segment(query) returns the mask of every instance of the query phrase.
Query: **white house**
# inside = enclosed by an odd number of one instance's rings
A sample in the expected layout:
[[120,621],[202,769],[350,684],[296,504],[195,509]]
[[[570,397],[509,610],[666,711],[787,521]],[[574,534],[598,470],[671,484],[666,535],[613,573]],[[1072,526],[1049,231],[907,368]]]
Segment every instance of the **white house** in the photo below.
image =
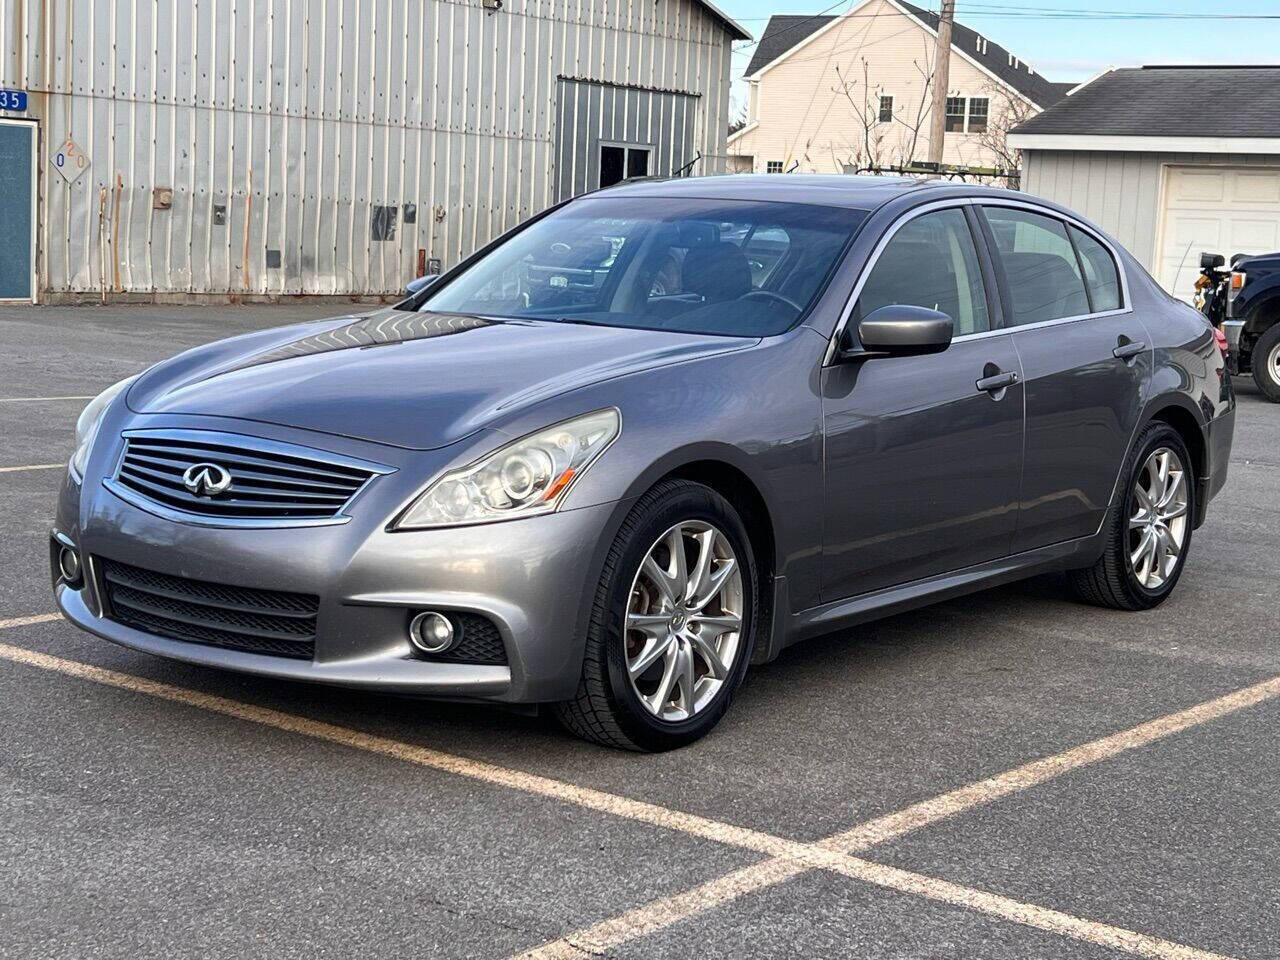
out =
[[[832,173],[925,161],[928,156],[931,81],[936,57],[938,16],[901,0],[867,0],[843,14],[826,16],[772,16],[745,73],[748,94],[746,126],[729,137],[728,148],[737,171],[762,173],[790,171]],[[1072,85],[1051,83],[1009,51],[958,22],[953,26],[943,163],[1010,169],[1016,165],[1016,155],[1003,143],[1006,130],[1059,100]]]

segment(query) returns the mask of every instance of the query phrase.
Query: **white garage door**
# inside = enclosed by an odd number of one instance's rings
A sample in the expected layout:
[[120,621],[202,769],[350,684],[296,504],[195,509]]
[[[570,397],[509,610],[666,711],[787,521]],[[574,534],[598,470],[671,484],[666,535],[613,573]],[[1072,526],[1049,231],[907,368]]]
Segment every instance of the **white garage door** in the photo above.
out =
[[1220,253],[1229,260],[1234,253],[1253,254],[1280,250],[1280,167],[1225,168],[1205,167],[1170,167],[1167,172],[1162,236],[1158,249],[1158,278],[1163,286],[1180,298],[1191,300],[1201,252]]

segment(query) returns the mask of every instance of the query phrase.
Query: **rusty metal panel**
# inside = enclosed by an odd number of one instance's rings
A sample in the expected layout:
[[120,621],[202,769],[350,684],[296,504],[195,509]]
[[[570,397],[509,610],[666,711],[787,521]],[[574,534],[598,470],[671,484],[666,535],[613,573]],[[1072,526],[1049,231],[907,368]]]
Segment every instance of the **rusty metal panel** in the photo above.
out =
[[[663,172],[701,152],[695,174],[725,170],[731,33],[697,0],[509,0],[496,12],[476,0],[0,0],[0,85],[30,91],[29,117],[40,121],[39,282],[44,292],[94,294],[376,294],[397,292],[414,271],[419,248],[448,266],[554,201],[563,182],[590,184],[590,164],[556,151],[581,114],[566,115],[559,99],[565,80],[582,81],[598,120],[607,107],[618,118],[617,139],[651,137],[656,145],[653,172]],[[49,151],[71,137],[91,161],[74,183],[50,173]],[[153,203],[156,190],[172,190],[169,207]],[[403,222],[404,204],[416,206],[414,223]],[[395,231],[373,229],[385,223],[394,209]]]

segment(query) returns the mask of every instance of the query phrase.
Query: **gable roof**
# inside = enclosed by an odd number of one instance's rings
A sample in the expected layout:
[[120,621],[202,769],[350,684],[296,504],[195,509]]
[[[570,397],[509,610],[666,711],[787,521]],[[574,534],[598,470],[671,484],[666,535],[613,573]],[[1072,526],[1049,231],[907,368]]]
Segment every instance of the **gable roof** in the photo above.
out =
[[697,0],[698,3],[717,19],[721,21],[731,35],[733,40],[753,40],[752,36],[738,23],[729,16],[710,0]]
[[[1280,65],[1266,66],[1152,66],[1111,70],[1012,130],[1013,134],[1166,137],[1280,138]],[[1203,110],[1203,104],[1230,104],[1230,109]]]
[[[1006,49],[959,22],[954,21],[952,35],[952,49],[963,54],[1040,107],[1045,108],[1061,99],[1074,85],[1054,83],[1035,72]],[[826,26],[845,15],[776,15],[771,17],[744,75],[750,77]],[[901,0],[895,0],[896,5],[927,28],[936,32],[940,16]]]

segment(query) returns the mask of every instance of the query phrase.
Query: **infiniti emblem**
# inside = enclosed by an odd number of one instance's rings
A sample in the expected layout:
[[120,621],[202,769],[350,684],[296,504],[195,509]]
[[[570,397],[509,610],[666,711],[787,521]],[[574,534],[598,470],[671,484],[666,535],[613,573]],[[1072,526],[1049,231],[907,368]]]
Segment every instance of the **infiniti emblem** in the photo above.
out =
[[230,472],[223,467],[213,463],[203,462],[190,466],[183,474],[183,483],[186,489],[197,496],[212,497],[217,496],[225,492],[231,487],[232,479]]

